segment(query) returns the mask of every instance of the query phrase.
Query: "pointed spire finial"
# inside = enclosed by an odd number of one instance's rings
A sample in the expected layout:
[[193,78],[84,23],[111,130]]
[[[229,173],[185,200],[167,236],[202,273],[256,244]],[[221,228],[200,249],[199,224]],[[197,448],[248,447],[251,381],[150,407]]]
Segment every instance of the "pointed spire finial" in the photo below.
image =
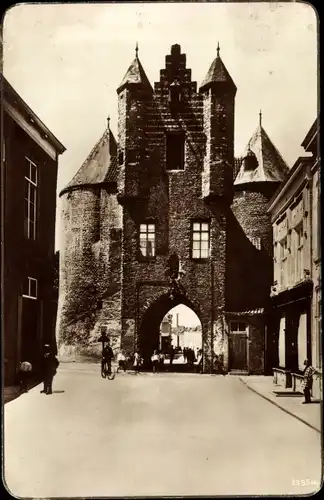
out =
[[136,54],[136,58],[138,58],[138,50],[139,52],[138,42],[136,42],[135,52]]
[[109,132],[110,128],[110,117],[108,114],[107,121],[107,129]]
[[219,57],[220,50],[220,46],[218,41],[217,48],[217,57]]
[[262,112],[260,108],[259,117],[259,124],[261,128],[262,125]]

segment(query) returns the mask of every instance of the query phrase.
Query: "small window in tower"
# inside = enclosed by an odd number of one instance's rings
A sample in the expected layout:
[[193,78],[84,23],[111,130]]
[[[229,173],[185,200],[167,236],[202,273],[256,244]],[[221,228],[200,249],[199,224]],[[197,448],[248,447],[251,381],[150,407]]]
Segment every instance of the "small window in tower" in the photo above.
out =
[[184,170],[184,157],[185,137],[184,133],[168,133],[166,139],[166,166],[167,170]]
[[33,299],[37,299],[37,290],[38,286],[37,279],[30,277],[28,277],[24,280],[23,285],[23,296],[24,298]]
[[141,256],[147,258],[155,258],[155,223],[144,223],[140,224],[139,243],[139,247]]
[[121,150],[118,154],[118,161],[119,165],[122,165],[124,161],[124,156],[122,151]]

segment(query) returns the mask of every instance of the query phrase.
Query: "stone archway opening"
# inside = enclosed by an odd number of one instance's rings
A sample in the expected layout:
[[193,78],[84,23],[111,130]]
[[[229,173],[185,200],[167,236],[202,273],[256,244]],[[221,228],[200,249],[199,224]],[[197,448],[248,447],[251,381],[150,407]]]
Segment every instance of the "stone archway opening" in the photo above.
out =
[[151,357],[155,350],[164,355],[164,362],[160,368],[165,371],[180,372],[191,372],[195,371],[199,372],[198,363],[203,346],[203,330],[201,322],[191,303],[184,297],[173,299],[165,295],[152,304],[144,314],[138,333],[138,346],[144,361],[144,369],[149,370],[152,368]]

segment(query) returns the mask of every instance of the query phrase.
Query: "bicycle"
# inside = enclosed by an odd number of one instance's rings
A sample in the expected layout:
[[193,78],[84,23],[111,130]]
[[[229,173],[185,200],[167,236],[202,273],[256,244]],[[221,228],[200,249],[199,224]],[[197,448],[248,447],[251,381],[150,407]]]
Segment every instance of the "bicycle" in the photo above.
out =
[[101,366],[101,374],[102,378],[106,378],[109,380],[113,380],[115,377],[115,371],[111,364],[107,360],[103,360]]

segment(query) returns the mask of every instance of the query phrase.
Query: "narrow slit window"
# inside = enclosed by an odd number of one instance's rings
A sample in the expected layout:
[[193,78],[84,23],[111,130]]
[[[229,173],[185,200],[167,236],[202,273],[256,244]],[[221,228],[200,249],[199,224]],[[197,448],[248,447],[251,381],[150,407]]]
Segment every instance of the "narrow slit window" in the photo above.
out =
[[38,284],[37,279],[30,277],[29,277],[24,281],[23,286],[23,297],[26,298],[33,299],[37,299],[38,289]]
[[183,133],[168,133],[166,139],[166,145],[167,149],[166,153],[166,166],[167,170],[184,170],[184,159],[185,137]]

